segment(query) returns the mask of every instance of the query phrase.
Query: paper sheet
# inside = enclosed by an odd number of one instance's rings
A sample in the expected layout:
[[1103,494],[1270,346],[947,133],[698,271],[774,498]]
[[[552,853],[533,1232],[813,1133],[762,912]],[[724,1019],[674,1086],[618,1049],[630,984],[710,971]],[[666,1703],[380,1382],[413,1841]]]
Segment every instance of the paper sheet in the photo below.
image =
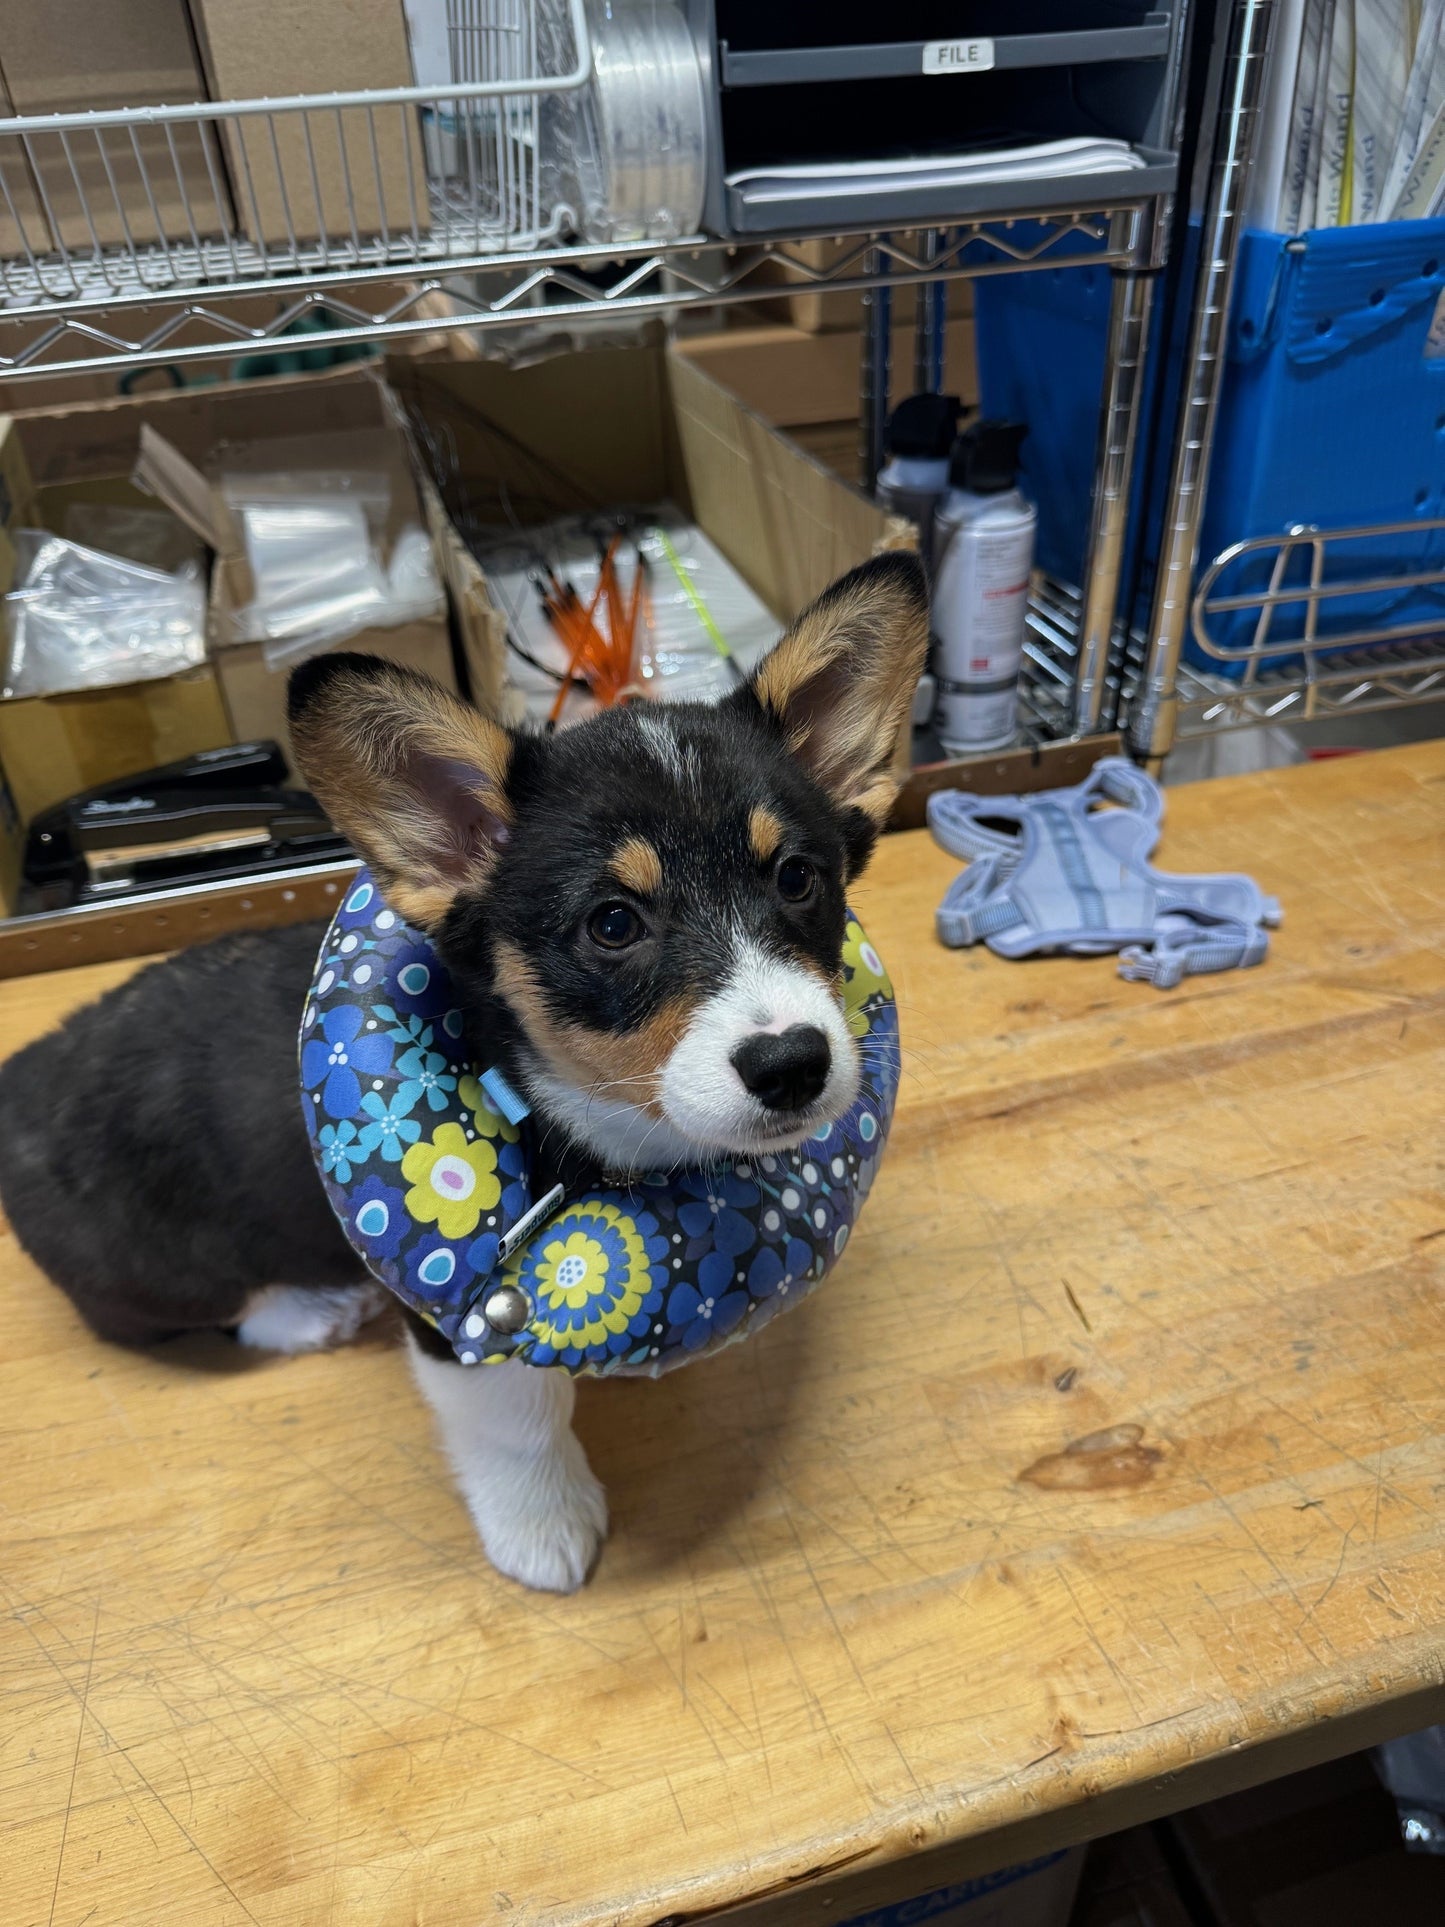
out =
[[1011,147],[994,147],[956,154],[864,161],[804,163],[743,169],[727,176],[727,185],[744,189],[749,202],[758,204],[807,196],[840,197],[910,185],[983,185],[1020,180],[1068,177],[1143,167],[1146,163],[1126,142],[1110,139],[1073,138]]
[[1322,150],[1313,226],[1333,226],[1349,223],[1352,194],[1351,133],[1354,78],[1354,7],[1351,0],[1336,0],[1331,31],[1322,123]]
[[1354,65],[1353,120],[1350,141],[1352,188],[1350,219],[1358,224],[1383,219],[1387,210],[1386,189],[1399,136],[1409,78],[1411,58],[1400,0],[1354,0]]

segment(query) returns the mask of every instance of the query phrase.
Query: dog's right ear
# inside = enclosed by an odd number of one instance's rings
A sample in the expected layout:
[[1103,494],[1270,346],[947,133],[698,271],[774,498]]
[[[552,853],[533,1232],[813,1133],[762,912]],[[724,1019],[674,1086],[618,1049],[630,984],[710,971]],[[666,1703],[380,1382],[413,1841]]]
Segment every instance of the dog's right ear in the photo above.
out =
[[294,670],[288,688],[289,725],[297,765],[330,818],[367,862],[388,902],[405,918],[425,929],[435,929],[461,893],[483,889],[513,824],[506,784],[514,743],[508,732],[424,676],[368,655],[321,654]]

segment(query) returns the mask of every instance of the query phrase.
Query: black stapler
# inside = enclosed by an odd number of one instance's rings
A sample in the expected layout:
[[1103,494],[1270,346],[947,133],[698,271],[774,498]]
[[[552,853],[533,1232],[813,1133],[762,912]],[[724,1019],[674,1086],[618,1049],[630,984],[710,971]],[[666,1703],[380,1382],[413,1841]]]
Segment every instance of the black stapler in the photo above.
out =
[[184,760],[77,794],[33,819],[27,837],[23,876],[40,909],[60,909],[144,891],[345,858],[352,852],[309,793],[289,787],[285,758],[276,742],[264,741],[203,751]]

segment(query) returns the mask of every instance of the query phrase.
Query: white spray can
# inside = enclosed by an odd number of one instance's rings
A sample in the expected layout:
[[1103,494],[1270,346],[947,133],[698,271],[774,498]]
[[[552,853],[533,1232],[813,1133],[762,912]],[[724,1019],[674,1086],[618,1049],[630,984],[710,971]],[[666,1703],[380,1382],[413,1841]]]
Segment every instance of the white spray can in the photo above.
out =
[[1016,732],[1017,688],[1023,654],[1028,592],[1038,513],[1017,488],[1018,456],[1027,428],[1016,422],[980,421],[956,440],[950,467],[950,487],[935,513],[933,619],[938,700],[935,728],[946,751],[955,755],[995,749],[1010,743]]
[[913,521],[919,530],[920,555],[928,567],[935,511],[949,484],[950,457],[962,409],[958,396],[921,392],[904,398],[889,418],[885,439],[885,461],[876,481],[875,494],[880,505]]

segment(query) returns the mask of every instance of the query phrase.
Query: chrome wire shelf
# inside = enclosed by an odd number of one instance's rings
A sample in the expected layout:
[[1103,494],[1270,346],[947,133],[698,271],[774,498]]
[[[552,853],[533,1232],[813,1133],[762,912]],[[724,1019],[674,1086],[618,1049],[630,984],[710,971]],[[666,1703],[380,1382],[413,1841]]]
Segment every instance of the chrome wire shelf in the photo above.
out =
[[[1330,530],[1299,524],[1285,534],[1239,540],[1222,550],[1199,575],[1190,610],[1191,632],[1202,653],[1237,670],[1234,679],[1181,663],[1177,694],[1179,732],[1196,735],[1224,727],[1300,722],[1445,699],[1445,559],[1431,560],[1445,549],[1445,518],[1420,516]],[[1253,615],[1252,633],[1244,643],[1216,634],[1219,618],[1247,619]],[[1383,613],[1381,602],[1423,612],[1414,619],[1390,622],[1368,619]],[[1280,634],[1276,621],[1288,616],[1291,633]],[[1262,585],[1249,581],[1251,571],[1267,571]],[[1334,627],[1320,631],[1333,609]],[[1231,582],[1248,585],[1228,593]]]
[[[1321,605],[1410,588],[1445,588],[1445,566],[1380,575],[1378,562],[1366,562],[1362,574],[1325,576],[1327,550],[1343,540],[1368,545],[1393,536],[1445,534],[1445,520],[1417,519],[1330,532],[1298,527],[1285,536],[1232,544],[1204,570],[1195,592],[1192,619],[1197,642],[1222,662],[1243,665],[1233,678],[1182,661],[1177,671],[1171,743],[1240,728],[1290,725],[1445,701],[1445,623],[1422,622],[1402,629],[1379,626],[1318,636]],[[1035,743],[1071,736],[1083,601],[1077,587],[1037,576],[1031,591],[1020,706],[1024,738]],[[1137,721],[1146,655],[1146,636],[1137,628],[1126,637],[1116,630],[1106,681],[1104,713],[1129,730]],[[1215,593],[1220,576],[1244,556],[1285,552],[1271,567],[1267,586],[1251,594],[1224,596]],[[1208,617],[1259,611],[1249,645],[1222,644],[1208,632]],[[1304,609],[1302,638],[1277,637],[1272,630],[1275,610]],[[1308,550],[1312,583],[1288,584],[1288,555]]]
[[422,269],[429,263],[531,252],[565,234],[576,213],[565,204],[552,127],[553,102],[589,85],[593,52],[584,0],[448,0],[450,82],[262,98],[0,116],[0,309],[12,313],[84,313],[172,296],[241,289],[275,280]]
[[1444,631],[1430,638],[1345,652],[1307,668],[1264,670],[1250,684],[1234,683],[1183,664],[1178,677],[1177,732],[1179,740],[1228,729],[1267,725],[1286,725],[1445,701],[1445,635]]
[[[698,235],[667,243],[540,247],[499,255],[478,244],[474,229],[436,223],[424,241],[320,267],[290,262],[269,272],[258,256],[234,250],[237,279],[218,278],[233,255],[169,247],[164,256],[170,284],[142,278],[140,259],[128,283],[108,255],[95,263],[91,280],[74,261],[78,292],[0,304],[0,375],[61,374],[202,360],[273,342],[313,309],[325,308],[334,323],[328,343],[383,342],[448,327],[482,330],[540,321],[564,324],[604,315],[634,317],[779,297],[776,270],[786,269],[793,293],[805,286],[847,292],[1077,265],[1135,266],[1148,228],[1148,202],[1082,212],[1070,210],[971,222],[952,228],[938,252],[889,237],[864,236],[824,266],[809,262],[786,242],[723,244]],[[270,296],[276,312],[257,319],[256,299]],[[378,284],[384,300],[368,303],[368,288]],[[438,273],[444,247],[454,250]]]

